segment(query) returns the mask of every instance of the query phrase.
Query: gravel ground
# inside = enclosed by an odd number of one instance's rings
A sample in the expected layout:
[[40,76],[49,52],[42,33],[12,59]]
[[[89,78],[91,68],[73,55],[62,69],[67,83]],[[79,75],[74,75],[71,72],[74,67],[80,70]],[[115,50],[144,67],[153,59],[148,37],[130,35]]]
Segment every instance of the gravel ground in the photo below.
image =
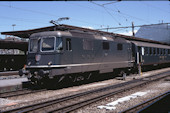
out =
[[[121,80],[112,79],[103,81],[97,82],[92,83],[79,86],[77,86],[66,88],[61,89],[57,90],[50,90],[36,93],[24,95],[16,97],[13,97],[5,99],[0,98],[0,109],[5,110],[13,108],[20,106],[28,105],[29,104],[38,103],[44,101],[62,97],[86,91],[103,87],[113,84],[116,84],[125,82],[131,80],[135,78],[140,78],[152,75],[156,73],[164,72],[165,71],[170,70],[170,68],[166,68],[164,69],[153,71],[143,73],[142,76],[138,75],[131,75],[127,77],[125,81]],[[116,98],[107,98],[107,99],[103,101],[99,104],[95,104],[94,106],[87,107],[84,109],[78,111],[78,112],[83,113],[89,113],[87,112],[93,113],[93,109],[94,111],[94,113],[99,112],[111,112],[103,109],[97,109],[97,106],[100,105],[104,105],[114,100],[116,100]],[[122,96],[124,95],[122,94],[117,97],[118,98]],[[120,109],[122,108],[120,107],[116,107]],[[130,90],[129,94],[132,93]],[[168,83],[166,85],[170,83],[168,81]],[[115,109],[118,111],[120,110]],[[136,92],[136,91],[137,90],[133,91]],[[157,85],[159,85],[158,83]],[[120,106],[122,106],[121,104]],[[114,111],[110,111],[112,112]]]
[[[76,113],[117,113],[129,108],[130,107],[134,106],[143,102],[149,99],[159,95],[165,92],[170,91],[170,81],[160,80],[162,81],[155,82],[148,85],[146,85],[142,87],[133,89],[134,90],[127,91],[118,95],[112,96],[114,97],[109,97],[99,102],[97,102],[91,105],[85,107],[76,111],[73,112]],[[104,108],[102,109],[98,108],[98,106],[109,106],[105,104],[107,104],[115,101],[123,97],[129,96],[130,95],[135,93],[137,92],[148,92],[145,95],[137,97],[134,99],[133,99],[119,103],[116,105],[115,106],[116,109],[112,110],[109,110]],[[111,105],[110,107],[112,107]]]

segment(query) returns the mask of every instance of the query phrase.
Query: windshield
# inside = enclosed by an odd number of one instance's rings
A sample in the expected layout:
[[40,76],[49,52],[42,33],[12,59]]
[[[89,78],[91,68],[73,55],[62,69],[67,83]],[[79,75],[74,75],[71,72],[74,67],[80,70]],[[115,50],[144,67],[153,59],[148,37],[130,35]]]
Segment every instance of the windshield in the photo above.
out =
[[38,39],[30,39],[30,52],[37,52],[38,48]]
[[54,49],[54,44],[55,40],[54,42],[55,38],[53,37],[50,37],[46,38],[42,38],[42,44],[41,42],[42,46],[41,50],[44,51],[53,51]]

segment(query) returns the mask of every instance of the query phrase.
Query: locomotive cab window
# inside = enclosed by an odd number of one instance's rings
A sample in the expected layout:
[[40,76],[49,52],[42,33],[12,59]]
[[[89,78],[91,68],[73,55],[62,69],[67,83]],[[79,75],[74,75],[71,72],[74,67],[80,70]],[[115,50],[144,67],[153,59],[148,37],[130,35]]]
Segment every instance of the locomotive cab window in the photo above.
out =
[[109,50],[110,46],[109,47],[109,42],[103,42],[103,50]]
[[62,38],[61,37],[57,37],[56,40],[56,50],[62,50],[63,49]]
[[117,46],[117,50],[123,50],[123,45],[120,43],[118,43]]
[[66,40],[66,50],[71,51],[72,49],[71,44],[71,40],[72,39],[68,38]]
[[37,52],[38,48],[38,39],[30,39],[30,47],[29,51],[32,52]]
[[49,37],[45,38],[42,38],[41,49],[43,51],[54,51],[54,46],[55,38],[53,37]]

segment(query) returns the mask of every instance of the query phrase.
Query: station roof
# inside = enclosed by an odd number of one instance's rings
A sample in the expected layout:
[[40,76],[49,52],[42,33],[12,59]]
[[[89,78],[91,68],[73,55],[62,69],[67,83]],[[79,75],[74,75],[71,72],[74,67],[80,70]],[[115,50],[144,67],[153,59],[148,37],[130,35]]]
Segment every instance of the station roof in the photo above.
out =
[[96,30],[85,28],[74,26],[62,24],[60,25],[52,26],[40,28],[27,30],[19,31],[5,32],[1,32],[2,35],[10,35],[17,36],[21,38],[29,38],[30,35],[34,33],[46,31],[51,31],[60,30],[64,31],[65,30],[78,30],[86,32],[90,32],[99,33],[105,35],[109,35],[117,37],[121,37],[126,39],[128,40],[132,40],[145,42],[154,43],[160,44],[169,45],[169,44],[157,41],[147,39],[131,36],[129,36],[118,34],[113,33],[109,32],[102,31]]
[[50,27],[46,27],[34,29],[19,31],[13,31],[5,32],[1,32],[2,35],[11,35],[16,36],[22,38],[29,38],[30,35],[34,33],[46,31],[53,31],[55,26],[48,26]]

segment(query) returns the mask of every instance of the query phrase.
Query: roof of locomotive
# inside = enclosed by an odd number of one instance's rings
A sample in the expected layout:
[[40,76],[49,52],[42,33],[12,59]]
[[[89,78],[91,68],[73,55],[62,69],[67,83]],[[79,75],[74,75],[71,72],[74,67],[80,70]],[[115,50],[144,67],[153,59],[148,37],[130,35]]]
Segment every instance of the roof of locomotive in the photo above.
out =
[[66,36],[73,36],[69,33],[71,32],[66,31],[68,32],[64,31],[47,31],[43,32],[40,32],[32,34],[30,37],[31,38],[43,37],[50,36],[55,36],[59,37]]
[[120,37],[116,37],[116,38],[110,35],[103,35],[95,34],[90,32],[86,32],[75,30],[70,30],[68,31],[47,31],[43,32],[35,33],[30,36],[30,38],[36,38],[41,37],[52,36],[63,37],[65,36],[75,38],[85,38],[98,40],[113,41],[115,40],[123,42],[129,42],[129,41],[125,39]]

